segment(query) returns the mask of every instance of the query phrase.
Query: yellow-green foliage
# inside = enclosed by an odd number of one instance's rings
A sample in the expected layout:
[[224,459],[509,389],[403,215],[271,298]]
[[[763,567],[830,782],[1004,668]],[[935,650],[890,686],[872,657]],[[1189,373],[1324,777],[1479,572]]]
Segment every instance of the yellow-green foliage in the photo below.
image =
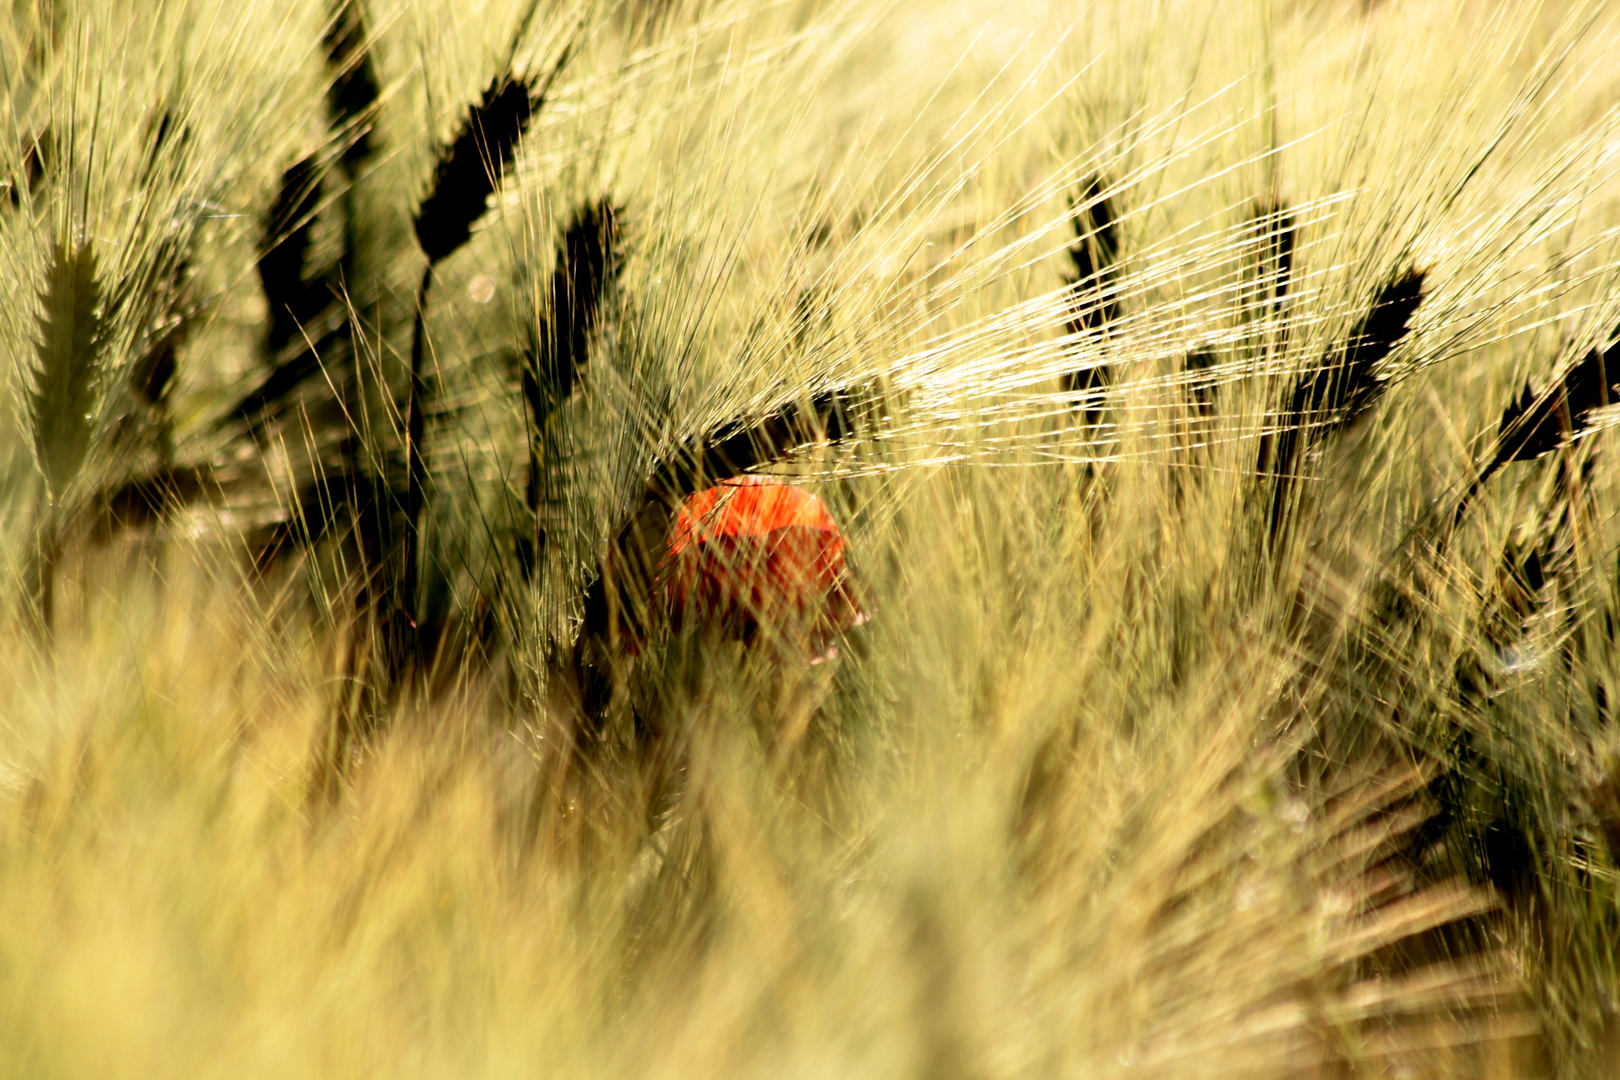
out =
[[[1577,434],[1541,460],[1505,465],[1458,509],[1526,378],[1539,393],[1612,335],[1620,318],[1615,15],[1603,2],[1281,0],[457,2],[55,2],[0,17],[3,165],[17,179],[45,129],[56,160],[0,208],[0,355],[13,357],[0,424],[0,554],[15,572],[36,557],[30,419],[54,495],[77,468],[57,446],[96,410],[58,412],[35,360],[97,341],[109,452],[58,535],[55,635],[42,636],[9,585],[0,665],[0,1074],[31,1077],[996,1077],[1606,1076],[1620,1058],[1617,582],[1608,407],[1566,418]],[[815,490],[843,525],[870,619],[815,666],[783,646],[660,631],[601,660],[611,692],[585,717],[576,649],[586,591],[658,474],[699,436],[844,387],[862,391],[851,438],[796,448],[760,467]],[[414,307],[425,264],[410,227],[439,150],[499,73],[542,75],[576,43],[467,242],[437,264],[422,321],[426,480],[412,630],[431,667],[394,671],[376,613],[398,581]],[[519,379],[552,299],[562,229],[595,205],[613,205],[622,254],[574,380],[535,432]],[[296,165],[315,207],[297,229],[321,311],[274,357],[256,263],[281,179]],[[1423,303],[1358,385],[1356,417],[1290,411],[1368,317],[1380,287],[1421,270]],[[1109,319],[1076,315],[1073,203],[1106,199],[1118,227]],[[379,95],[360,112],[335,115],[325,26],[360,11]],[[236,412],[303,340],[319,354],[251,417]],[[1292,267],[1282,290],[1271,224],[1287,214]],[[1260,448],[1298,436],[1283,477]],[[69,220],[84,242],[42,260]]]

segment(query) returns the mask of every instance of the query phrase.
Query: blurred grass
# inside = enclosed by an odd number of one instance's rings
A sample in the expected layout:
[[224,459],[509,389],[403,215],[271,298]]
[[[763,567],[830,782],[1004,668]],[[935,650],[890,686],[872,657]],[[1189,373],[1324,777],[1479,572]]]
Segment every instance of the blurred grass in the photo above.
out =
[[[0,544],[9,573],[0,704],[0,1071],[13,1076],[1347,1076],[1605,1076],[1616,1058],[1615,548],[1606,413],[1573,445],[1501,471],[1456,530],[1449,515],[1526,377],[1540,390],[1616,325],[1614,19],[1603,5],[1224,0],[1061,4],[639,3],[543,7],[512,49],[526,4],[365,3],[380,88],[371,156],[350,176],[327,110],[324,4],[15,5],[0,25],[0,164],[15,184],[0,211],[0,319],[9,407],[0,411]],[[874,618],[814,668],[735,642],[655,632],[639,656],[615,656],[608,707],[582,721],[568,666],[585,590],[657,469],[702,433],[829,387],[873,388],[854,437],[765,464],[822,495],[843,525]],[[541,72],[583,20],[582,49],[543,106],[471,243],[445,261],[424,319],[438,407],[430,418],[422,593],[439,650],[432,677],[395,685],[366,665],[362,526],[336,512],[339,464],[358,462],[390,497],[402,491],[401,415],[420,256],[408,228],[440,147],[506,56]],[[126,523],[93,499],[63,542],[52,637],[36,633],[24,586],[39,481],[26,410],[48,254],[62,238],[95,243],[104,294],[134,297],[112,317],[88,471],[104,491],[161,473],[165,498]],[[310,154],[326,173],[311,248],[345,268],[329,354],[258,430],[218,421],[270,368],[255,259],[283,171]],[[560,231],[583,204],[621,204],[625,266],[605,301],[578,388],[537,433],[526,430],[518,357],[545,311]],[[1379,369],[1381,402],[1346,430],[1282,411],[1296,380],[1333,361],[1382,282],[1411,265],[1428,274],[1413,332]],[[1102,175],[1121,225],[1118,317],[1096,334],[1072,331],[1070,198]],[[122,398],[171,291],[192,305],[160,426]],[[1265,433],[1315,426],[1285,546],[1267,537],[1272,478],[1256,472]],[[1299,226],[1287,302],[1258,293],[1257,205],[1288,206]],[[544,557],[531,579],[516,570],[531,438],[542,448]],[[1112,383],[1092,424],[1062,386],[1079,365],[1106,365]],[[294,494],[329,477],[328,530],[314,543]],[[1212,406],[1189,396],[1193,352],[1212,356]],[[46,129],[56,156],[30,190],[26,154]],[[165,109],[187,133],[152,146]],[[295,537],[268,560],[266,529]]]

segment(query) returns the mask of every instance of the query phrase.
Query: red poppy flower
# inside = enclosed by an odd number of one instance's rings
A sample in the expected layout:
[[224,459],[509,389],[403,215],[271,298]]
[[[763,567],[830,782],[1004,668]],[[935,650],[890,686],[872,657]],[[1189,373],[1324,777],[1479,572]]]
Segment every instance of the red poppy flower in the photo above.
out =
[[801,488],[762,477],[741,477],[690,495],[678,510],[669,536],[666,587],[672,622],[677,627],[699,623],[722,627],[749,639],[764,625],[780,633],[798,630],[818,649],[830,636],[866,620],[852,591],[841,532],[822,501]]

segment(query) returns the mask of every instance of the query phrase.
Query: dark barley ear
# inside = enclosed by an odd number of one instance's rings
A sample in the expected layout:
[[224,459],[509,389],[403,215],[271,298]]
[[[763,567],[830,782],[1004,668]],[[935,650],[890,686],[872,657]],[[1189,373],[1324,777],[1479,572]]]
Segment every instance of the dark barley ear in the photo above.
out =
[[1076,239],[1067,247],[1074,274],[1068,282],[1075,287],[1075,301],[1069,326],[1072,333],[1098,330],[1117,314],[1118,302],[1110,286],[1116,274],[1120,247],[1120,232],[1116,210],[1106,192],[1107,182],[1101,175],[1095,175],[1087,181],[1085,193],[1079,200],[1070,199],[1071,217]]
[[171,105],[165,105],[148,121],[145,141],[146,149],[138,176],[141,184],[149,184],[166,157],[171,160],[190,142],[191,135],[189,125],[179,118],[177,108]]
[[1528,379],[1517,398],[1510,401],[1504,409],[1498,425],[1497,449],[1486,468],[1491,472],[1510,462],[1532,460],[1557,448],[1564,439],[1565,425],[1560,414],[1567,400],[1562,382],[1555,382],[1545,395],[1536,395]]
[[586,361],[588,339],[598,320],[601,299],[620,272],[618,219],[623,210],[604,198],[579,210],[565,231],[548,291],[548,317],[537,321],[524,359],[524,389],[536,431],[542,429],[550,412],[569,396]]
[[1199,346],[1190,351],[1184,361],[1184,370],[1189,377],[1186,384],[1189,401],[1200,413],[1207,413],[1213,409],[1218,380],[1209,370],[1216,364],[1217,357],[1213,349],[1206,346]]
[[100,325],[98,308],[99,292],[91,243],[71,246],[63,239],[53,249],[40,316],[33,389],[28,401],[36,458],[53,502],[60,502],[83,466],[92,439],[99,378]]
[[[1295,218],[1284,204],[1263,199],[1255,204],[1251,225],[1259,234],[1261,243],[1258,272],[1261,294],[1255,306],[1265,308],[1264,315],[1274,319],[1280,315],[1291,285],[1296,234]],[[1278,464],[1279,450],[1291,456],[1294,447],[1277,445],[1272,434],[1266,434],[1261,439],[1257,469],[1262,475],[1272,471]],[[1274,355],[1285,351],[1288,328],[1284,323],[1273,338],[1260,343],[1262,351]],[[1283,441],[1298,437],[1284,435]]]
[[471,228],[482,214],[502,172],[508,167],[537,105],[528,82],[504,74],[492,82],[477,105],[472,108],[456,139],[440,153],[429,195],[423,200],[414,222],[415,234],[430,263],[437,263],[462,246],[470,237]]
[[330,17],[324,36],[328,65],[334,75],[327,94],[332,129],[349,135],[340,159],[351,170],[373,152],[371,140],[374,109],[380,96],[380,85],[368,45],[366,23],[360,0],[333,0]]
[[1555,449],[1568,438],[1578,434],[1589,426],[1591,412],[1616,400],[1616,381],[1620,374],[1620,341],[1605,349],[1593,348],[1543,395],[1535,396],[1527,381],[1519,397],[1505,408],[1498,426],[1498,446],[1493,459],[1495,468],[1510,462],[1531,460]]
[[[1594,348],[1542,394],[1536,395],[1527,380],[1518,397],[1507,404],[1500,418],[1493,452],[1476,471],[1474,477],[1459,498],[1451,519],[1454,526],[1460,523],[1480,489],[1499,470],[1509,463],[1532,460],[1556,449],[1590,426],[1592,411],[1620,399],[1620,339],[1605,348]],[[1612,336],[1620,338],[1620,326],[1616,327]]]
[[267,344],[272,356],[298,336],[301,325],[316,315],[327,302],[324,285],[305,281],[306,265],[317,208],[321,195],[321,179],[313,156],[300,159],[283,173],[275,202],[266,213],[260,241],[257,269],[269,308],[270,322]]
[[30,193],[35,192],[43,182],[55,162],[55,137],[52,129],[48,125],[30,141],[25,151],[23,165],[23,178]]
[[[1076,237],[1067,250],[1074,272],[1065,278],[1071,288],[1066,328],[1070,334],[1098,334],[1118,316],[1120,307],[1117,280],[1121,239],[1117,208],[1107,194],[1107,180],[1100,173],[1087,180],[1084,193],[1078,200],[1070,198],[1071,220]],[[1106,365],[1091,365],[1064,375],[1064,390],[1087,396],[1086,422],[1095,424],[1101,415],[1100,393],[1111,383],[1111,374]]]
[[1425,273],[1411,268],[1381,287],[1368,311],[1350,332],[1340,362],[1326,364],[1297,383],[1290,401],[1290,421],[1336,428],[1348,425],[1370,408],[1382,393],[1386,385],[1377,367],[1410,332],[1410,319],[1421,303]]
[[682,497],[703,485],[732,478],[765,464],[783,459],[796,448],[823,440],[836,444],[853,434],[852,416],[876,402],[876,392],[868,385],[828,388],[807,399],[787,399],[757,417],[735,417],[683,445],[659,470],[653,486],[669,497]]
[[48,125],[37,133],[24,139],[21,147],[22,157],[17,171],[7,182],[7,196],[12,207],[20,206],[23,197],[33,195],[44,181],[54,159],[54,134]]
[[1258,202],[1255,206],[1253,220],[1262,242],[1260,276],[1266,287],[1274,315],[1279,310],[1291,287],[1297,231],[1296,219],[1286,204],[1270,200]]
[[1410,320],[1423,300],[1424,271],[1411,267],[1381,286],[1367,312],[1354,326],[1337,361],[1331,360],[1296,380],[1284,413],[1271,425],[1278,434],[1262,438],[1256,470],[1263,476],[1274,476],[1274,485],[1268,532],[1275,544],[1287,513],[1290,492],[1308,449],[1330,434],[1349,425],[1374,405],[1387,385],[1378,366],[1410,332]]
[[522,391],[529,408],[530,425],[525,506],[535,518],[531,535],[519,538],[517,551],[520,568],[526,579],[531,575],[544,540],[537,517],[542,496],[541,447],[550,415],[568,399],[588,358],[588,339],[598,320],[602,298],[620,274],[619,221],[622,210],[606,197],[580,209],[565,231],[548,291],[547,312],[531,325],[531,338],[521,358]]

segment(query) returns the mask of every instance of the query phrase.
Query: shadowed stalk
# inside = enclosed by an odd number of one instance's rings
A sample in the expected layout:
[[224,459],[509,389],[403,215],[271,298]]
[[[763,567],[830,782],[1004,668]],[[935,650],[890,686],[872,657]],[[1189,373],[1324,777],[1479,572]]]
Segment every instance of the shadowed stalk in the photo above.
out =
[[[299,495],[299,507],[330,508],[333,488],[340,488],[353,516],[362,564],[354,599],[358,617],[346,647],[344,666],[354,688],[334,715],[323,750],[318,753],[311,798],[331,800],[338,791],[354,746],[376,728],[375,695],[395,692],[405,671],[420,671],[429,640],[420,627],[420,521],[426,500],[425,418],[433,406],[434,387],[425,370],[425,320],[436,266],[469,239],[536,109],[568,61],[574,44],[568,43],[536,94],[530,81],[511,76],[512,55],[467,117],[456,137],[440,150],[432,181],[413,218],[413,229],[426,260],[414,304],[405,417],[406,486],[400,523],[392,512],[395,489],[373,473],[360,456],[365,433],[358,427],[349,434],[339,475],[321,475]],[[350,181],[343,191],[345,250],[335,270],[346,286],[353,273],[358,242],[352,186],[364,156],[374,151],[368,128],[376,103],[376,79],[365,43],[359,0],[339,0],[326,40],[329,62],[338,73],[329,96],[333,129],[361,131],[337,163]],[[344,328],[353,367],[349,388],[359,395],[361,355],[352,318]],[[536,8],[531,5],[513,38],[514,53]],[[312,529],[305,521],[303,539],[309,543],[327,527],[322,519]],[[351,422],[364,411],[358,399],[345,411]]]
[[[342,214],[342,250],[328,277],[335,279],[333,292],[352,290],[356,280],[362,232],[359,226],[355,186],[363,167],[376,151],[375,124],[381,84],[367,38],[367,24],[362,0],[332,0],[333,13],[324,38],[329,69],[334,75],[327,94],[329,128],[345,143],[336,165],[345,180],[338,199]],[[357,610],[367,611],[371,603],[371,581],[386,557],[388,525],[383,482],[366,464],[368,435],[359,419],[366,411],[362,402],[361,348],[356,333],[356,312],[350,312],[336,332],[347,368],[338,386],[339,402],[349,427],[344,440],[339,476],[321,475],[299,504],[322,506],[322,516],[316,523],[323,532],[339,501],[349,509],[360,562],[356,602]],[[313,541],[305,515],[306,540]]]
[[425,466],[421,448],[425,429],[424,414],[431,396],[423,372],[424,333],[423,326],[427,297],[433,278],[434,267],[431,261],[423,272],[416,299],[410,362],[410,387],[407,401],[405,447],[407,462],[407,489],[404,509],[406,522],[398,584],[400,591],[399,611],[413,633],[418,627],[416,606],[419,539],[417,529],[424,500]]
[[416,237],[430,264],[441,262],[470,239],[472,226],[483,216],[503,170],[509,165],[537,104],[529,84],[508,74],[497,77],[485,90],[479,103],[472,107],[456,139],[441,151],[429,194],[422,201],[413,224]]

